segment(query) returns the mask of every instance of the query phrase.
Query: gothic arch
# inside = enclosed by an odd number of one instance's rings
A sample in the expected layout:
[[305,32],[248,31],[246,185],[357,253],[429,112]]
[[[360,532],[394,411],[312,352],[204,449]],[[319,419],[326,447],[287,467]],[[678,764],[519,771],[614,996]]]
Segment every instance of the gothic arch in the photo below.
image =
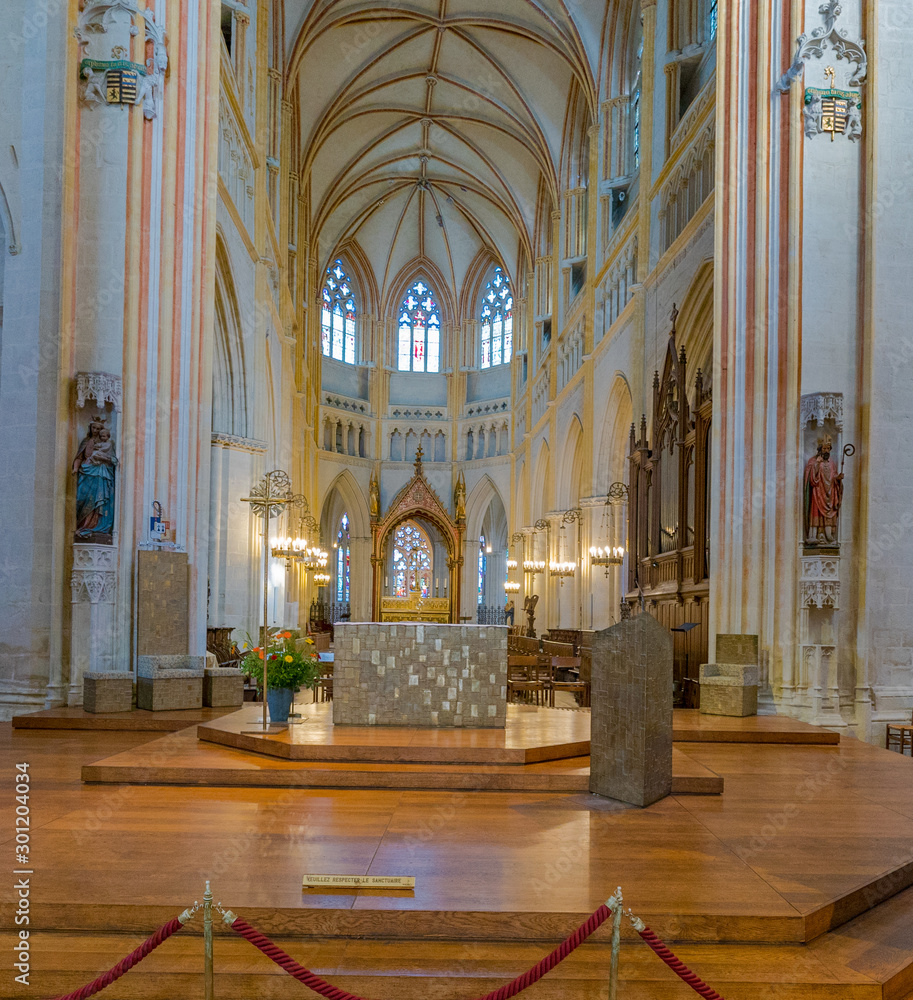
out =
[[530,516],[533,521],[543,516],[549,509],[551,504],[549,492],[550,452],[548,441],[544,438],[540,444],[534,472],[533,483],[537,484],[540,492],[538,497],[530,495],[531,507]]
[[713,351],[714,283],[714,266],[712,258],[707,258],[700,264],[684,297],[677,321],[676,344],[685,349],[688,362],[688,393],[694,406],[693,391],[698,368],[702,370],[703,383],[705,390],[717,380],[716,361]]
[[248,418],[246,369],[240,316],[229,253],[221,232],[217,230],[216,236],[215,259],[214,331],[212,413],[212,431],[242,437],[251,437]]
[[[356,284],[355,295],[356,303],[359,311],[358,318],[359,324],[366,313],[377,317],[380,303],[380,297],[373,269],[369,260],[356,239],[350,238],[342,241],[324,261],[320,274],[324,275],[331,262],[338,258],[342,259],[347,270]],[[358,340],[365,341],[363,330],[358,329]],[[317,301],[320,302],[320,290],[324,284],[321,280],[317,292]]]
[[558,493],[556,501],[559,508],[566,509],[574,506],[578,503],[583,486],[582,476],[584,461],[584,437],[582,424],[576,412],[572,417],[566,438],[558,480]]
[[320,508],[321,512],[320,523],[322,537],[329,540],[334,527],[344,511],[349,517],[350,533],[353,538],[370,538],[370,515],[365,494],[349,470],[344,470],[333,481],[324,493]]
[[[383,318],[395,318],[401,302],[406,293],[415,281],[422,279],[426,280],[437,295],[442,324],[454,324],[457,320],[457,311],[453,296],[452,286],[438,266],[428,258],[418,257],[406,264],[389,283],[383,302]],[[442,350],[442,358],[446,355]]]
[[630,427],[633,421],[633,406],[631,393],[626,379],[620,372],[616,372],[602,421],[603,428],[599,448],[599,452],[593,479],[593,485],[597,495],[607,493],[611,483],[624,481],[628,478],[626,460],[629,444]]
[[488,475],[483,475],[468,497],[466,507],[466,533],[469,538],[479,538],[487,514],[492,503],[496,502],[504,516],[504,530],[506,538],[507,524],[504,504],[500,493]]

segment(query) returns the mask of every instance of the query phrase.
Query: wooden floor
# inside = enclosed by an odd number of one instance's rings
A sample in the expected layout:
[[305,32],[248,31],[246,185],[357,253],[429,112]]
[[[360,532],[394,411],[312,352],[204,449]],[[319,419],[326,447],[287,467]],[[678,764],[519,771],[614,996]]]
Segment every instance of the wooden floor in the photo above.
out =
[[[30,987],[15,988],[11,974],[0,977],[0,996],[49,996],[76,988],[120,958],[143,936],[201,896],[204,878],[212,878],[217,898],[269,934],[283,938],[301,963],[329,975],[339,986],[370,996],[439,998],[477,995],[525,970],[622,884],[630,906],[729,1000],[805,997],[902,998],[913,988],[913,760],[845,738],[835,745],[697,742],[676,744],[683,757],[725,779],[723,796],[673,796],[643,811],[580,792],[149,786],[81,783],[82,767],[123,753],[147,753],[156,766],[165,762],[163,743],[186,748],[193,733],[161,738],[149,733],[17,730],[1,726],[5,761],[31,763],[33,980]],[[200,995],[201,940],[185,931],[106,994],[110,997],[174,998]],[[220,936],[216,950],[221,976],[218,997],[301,997],[301,988],[243,942]],[[531,991],[541,997],[604,997],[607,958],[604,932]],[[693,995],[625,928],[621,997],[679,998]],[[414,893],[301,891],[303,872],[415,875]],[[11,934],[0,935],[5,970],[11,968]],[[2,928],[11,932],[11,907],[6,897]],[[232,755],[241,751],[213,746],[207,750]],[[532,764],[545,772],[565,763]],[[294,767],[277,759],[270,769]]]

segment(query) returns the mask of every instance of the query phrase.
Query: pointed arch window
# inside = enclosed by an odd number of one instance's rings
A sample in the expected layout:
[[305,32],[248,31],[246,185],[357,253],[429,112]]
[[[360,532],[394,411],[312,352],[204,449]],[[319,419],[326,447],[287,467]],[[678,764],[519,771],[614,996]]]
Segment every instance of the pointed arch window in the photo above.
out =
[[323,355],[353,365],[356,359],[356,326],[357,308],[352,284],[341,259],[337,259],[327,268],[321,299],[321,327]]
[[509,279],[500,266],[497,266],[483,293],[481,313],[481,356],[480,367],[483,369],[509,363],[512,356],[513,328],[512,312],[513,300]]
[[394,533],[393,565],[394,591],[395,596],[406,597],[417,591],[423,597],[431,597],[433,561],[432,547],[428,536],[415,521],[405,521]]
[[398,367],[399,371],[440,372],[440,351],[441,327],[440,312],[433,290],[421,279],[413,284],[402,301],[399,312]]
[[350,545],[349,522],[348,515],[344,513],[340,521],[336,544],[336,601],[340,603],[348,603],[350,599]]

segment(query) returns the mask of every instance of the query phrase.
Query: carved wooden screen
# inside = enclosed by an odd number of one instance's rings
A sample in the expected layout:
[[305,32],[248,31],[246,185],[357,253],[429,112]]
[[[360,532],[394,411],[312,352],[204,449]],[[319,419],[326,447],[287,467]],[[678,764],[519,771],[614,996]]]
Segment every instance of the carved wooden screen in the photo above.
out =
[[673,633],[678,702],[693,706],[697,700],[697,681],[700,663],[708,661],[707,598],[709,591],[709,504],[711,392],[704,388],[702,373],[699,369],[689,393],[686,351],[677,349],[674,321],[662,374],[655,372],[652,414],[652,438],[648,438],[646,414],[642,418],[639,435],[632,424],[630,447],[630,491],[628,541],[628,601],[636,608],[643,596],[646,608],[671,630],[695,622],[691,631]]

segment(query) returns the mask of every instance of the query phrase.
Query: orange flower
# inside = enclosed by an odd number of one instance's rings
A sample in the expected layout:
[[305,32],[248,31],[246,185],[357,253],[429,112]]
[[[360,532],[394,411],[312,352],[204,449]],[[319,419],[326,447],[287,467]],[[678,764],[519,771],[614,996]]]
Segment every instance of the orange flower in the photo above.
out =
[[264,659],[264,654],[262,650],[258,650],[258,655],[261,660]]
[[280,634],[281,637],[286,639],[291,638],[291,634],[292,635],[290,631],[286,631]]

